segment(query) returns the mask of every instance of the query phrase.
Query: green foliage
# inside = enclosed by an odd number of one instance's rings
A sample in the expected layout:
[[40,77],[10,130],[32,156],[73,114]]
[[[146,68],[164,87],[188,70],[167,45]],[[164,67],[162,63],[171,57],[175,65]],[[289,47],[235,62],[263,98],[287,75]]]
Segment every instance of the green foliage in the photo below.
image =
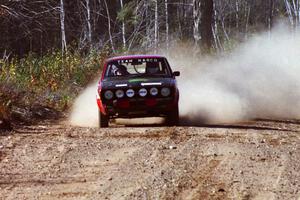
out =
[[123,10],[122,8],[117,14],[117,20],[121,22],[125,22],[127,24],[135,24],[137,20],[136,18],[135,9],[136,9],[135,7],[135,3],[134,1],[132,2],[127,3],[123,6]]
[[[79,90],[95,78],[95,75],[100,75],[103,60],[104,60],[109,52],[105,51],[100,52],[93,50],[86,55],[82,55],[78,52],[70,52],[64,56],[60,51],[54,51],[42,56],[31,53],[25,57],[20,59],[14,58],[8,61],[0,60],[0,86],[2,87],[10,85],[11,86],[19,91],[24,91],[29,94],[23,99],[25,104],[31,104],[35,101],[38,101],[59,110],[64,110],[68,108],[73,100],[76,96]],[[9,101],[9,99],[1,104],[3,104]],[[3,89],[0,93],[3,94]]]

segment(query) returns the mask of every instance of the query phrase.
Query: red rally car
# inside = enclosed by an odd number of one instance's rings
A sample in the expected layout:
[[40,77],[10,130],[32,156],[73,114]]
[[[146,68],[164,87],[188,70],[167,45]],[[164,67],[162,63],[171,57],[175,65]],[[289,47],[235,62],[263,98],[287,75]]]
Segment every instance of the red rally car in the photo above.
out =
[[110,119],[117,118],[128,118],[151,117],[165,117],[168,125],[177,125],[179,118],[178,104],[179,98],[179,91],[177,87],[177,83],[175,77],[180,75],[180,71],[175,71],[173,72],[166,58],[158,55],[133,55],[127,56],[115,57],[108,59],[105,63],[101,78],[98,84],[97,98],[97,102],[99,110],[99,127],[108,127]]

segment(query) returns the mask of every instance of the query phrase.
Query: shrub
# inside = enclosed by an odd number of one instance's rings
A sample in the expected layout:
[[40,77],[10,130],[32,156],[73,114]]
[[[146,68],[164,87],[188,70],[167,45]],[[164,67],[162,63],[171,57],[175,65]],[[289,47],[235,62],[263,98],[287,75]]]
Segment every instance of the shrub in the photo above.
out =
[[13,58],[9,60],[0,60],[0,120],[4,118],[9,118],[9,113],[11,110],[12,106],[26,107],[35,104],[37,104],[53,108],[59,111],[62,111],[68,109],[73,100],[81,89],[89,83],[95,76],[95,74],[100,74],[101,68],[103,61],[107,56],[109,52],[106,50],[100,51],[93,50],[84,56],[78,52],[70,52],[66,55],[62,55],[61,51],[56,51],[50,52],[45,55],[41,56],[31,53],[23,58]]

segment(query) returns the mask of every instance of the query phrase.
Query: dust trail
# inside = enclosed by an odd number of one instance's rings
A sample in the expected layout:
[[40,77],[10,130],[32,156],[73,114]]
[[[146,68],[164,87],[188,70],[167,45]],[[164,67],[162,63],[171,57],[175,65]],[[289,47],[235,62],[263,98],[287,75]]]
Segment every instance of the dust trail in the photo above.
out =
[[[172,67],[181,66],[177,69],[181,70],[182,75],[179,79],[180,99],[180,110],[181,120],[193,125],[203,123],[231,123],[238,122],[255,118],[300,118],[300,34],[287,31],[288,27],[281,25],[271,32],[273,34],[263,33],[254,37],[247,42],[241,45],[229,55],[224,55],[218,58],[206,58],[193,56],[191,52],[192,47],[176,48],[170,51],[167,57],[170,58]],[[77,99],[75,103],[71,114],[70,121],[72,125],[87,126],[97,126],[98,110],[95,99],[97,84],[95,83],[84,91]]]
[[72,109],[69,121],[71,125],[77,126],[88,127],[97,127],[98,123],[97,124],[98,116],[98,108],[96,102],[96,100],[97,82],[96,82],[87,87],[78,97],[75,101],[75,102]]
[[287,27],[280,25],[273,31],[271,37],[268,33],[258,35],[242,45],[229,55],[216,59],[196,59],[190,56],[186,56],[182,59],[172,59],[173,65],[185,66],[179,69],[182,71],[182,76],[179,80],[179,85],[181,94],[180,107],[180,111],[182,118],[193,124],[202,123],[231,123],[256,118],[300,118],[300,34],[289,32]]

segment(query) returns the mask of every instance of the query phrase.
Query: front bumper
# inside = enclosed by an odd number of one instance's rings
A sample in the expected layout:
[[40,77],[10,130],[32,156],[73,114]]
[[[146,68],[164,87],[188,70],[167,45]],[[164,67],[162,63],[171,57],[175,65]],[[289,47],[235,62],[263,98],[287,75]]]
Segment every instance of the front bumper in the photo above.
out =
[[106,114],[111,118],[115,118],[119,117],[124,118],[147,117],[156,117],[165,116],[171,111],[175,109],[177,105],[177,101],[173,100],[175,99],[171,97],[167,98],[145,98],[137,98],[121,100],[114,100],[104,105]]

